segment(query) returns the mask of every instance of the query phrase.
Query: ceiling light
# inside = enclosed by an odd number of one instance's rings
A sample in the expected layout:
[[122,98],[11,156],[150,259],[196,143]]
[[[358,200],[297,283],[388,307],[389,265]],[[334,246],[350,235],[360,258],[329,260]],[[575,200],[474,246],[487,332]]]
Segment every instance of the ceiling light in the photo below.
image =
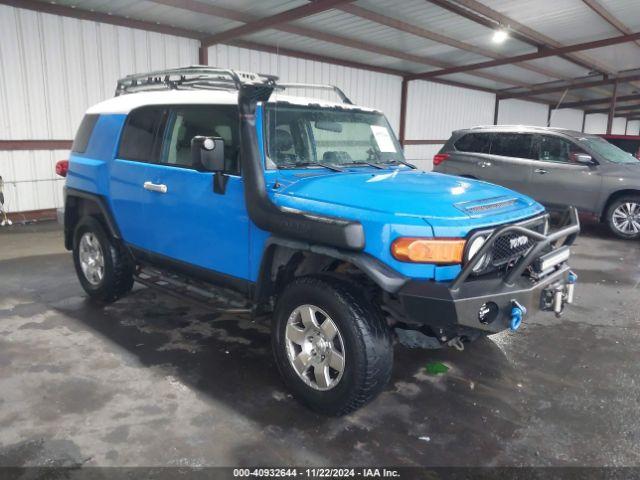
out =
[[492,41],[499,44],[504,42],[509,36],[508,32],[504,29],[500,29],[495,31],[492,38]]

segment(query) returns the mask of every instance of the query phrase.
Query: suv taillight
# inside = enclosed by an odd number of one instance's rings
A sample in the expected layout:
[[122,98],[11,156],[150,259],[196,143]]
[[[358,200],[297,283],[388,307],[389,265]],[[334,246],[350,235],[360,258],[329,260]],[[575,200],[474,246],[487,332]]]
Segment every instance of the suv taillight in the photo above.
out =
[[445,153],[437,153],[433,158],[433,165],[435,166],[439,165],[443,162],[449,158],[449,154]]
[[64,177],[68,176],[67,175],[68,170],[69,166],[69,161],[67,160],[61,160],[56,163],[55,167],[55,171],[57,175]]

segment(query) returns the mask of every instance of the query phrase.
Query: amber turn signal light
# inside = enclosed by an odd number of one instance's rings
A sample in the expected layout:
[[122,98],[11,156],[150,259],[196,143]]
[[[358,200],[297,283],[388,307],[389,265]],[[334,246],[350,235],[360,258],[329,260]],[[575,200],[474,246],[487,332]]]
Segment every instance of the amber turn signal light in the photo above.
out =
[[400,261],[419,263],[436,263],[441,264],[462,263],[464,250],[466,241],[463,239],[432,239],[403,237],[397,239],[392,243],[391,252],[394,258]]

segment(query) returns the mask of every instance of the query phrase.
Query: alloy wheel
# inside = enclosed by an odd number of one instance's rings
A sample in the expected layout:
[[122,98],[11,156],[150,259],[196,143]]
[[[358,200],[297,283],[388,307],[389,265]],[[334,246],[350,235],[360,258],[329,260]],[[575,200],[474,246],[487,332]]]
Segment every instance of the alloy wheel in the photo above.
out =
[[612,215],[612,222],[615,228],[624,234],[631,235],[640,233],[640,204],[632,202],[626,202],[619,205],[614,211]]
[[82,235],[79,244],[79,256],[80,266],[85,277],[90,284],[96,286],[100,284],[104,276],[104,257],[102,248],[95,234],[91,232],[87,232]]
[[336,324],[326,312],[315,306],[306,304],[296,307],[288,318],[285,333],[287,355],[290,363],[299,378],[312,388],[316,390],[324,391],[332,389],[338,384],[342,377],[345,365],[345,351],[342,336]]

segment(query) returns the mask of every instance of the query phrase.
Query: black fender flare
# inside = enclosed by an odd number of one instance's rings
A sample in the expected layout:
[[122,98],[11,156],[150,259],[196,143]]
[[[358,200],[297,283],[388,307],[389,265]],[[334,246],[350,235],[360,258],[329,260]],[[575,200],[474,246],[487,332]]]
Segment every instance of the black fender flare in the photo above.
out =
[[254,291],[254,302],[262,305],[273,293],[274,284],[271,276],[276,250],[281,247],[300,252],[310,252],[351,263],[363,272],[384,291],[391,294],[396,294],[410,279],[401,274],[379,260],[366,253],[349,251],[287,238],[272,236],[267,239],[263,252],[259,273]]
[[77,209],[78,199],[87,200],[94,203],[98,208],[104,220],[105,225],[111,235],[117,239],[121,239],[121,234],[112,212],[105,198],[100,195],[69,187],[64,187],[64,203],[65,207],[64,214],[64,230],[65,248],[70,251],[73,247],[74,216],[78,215]]

